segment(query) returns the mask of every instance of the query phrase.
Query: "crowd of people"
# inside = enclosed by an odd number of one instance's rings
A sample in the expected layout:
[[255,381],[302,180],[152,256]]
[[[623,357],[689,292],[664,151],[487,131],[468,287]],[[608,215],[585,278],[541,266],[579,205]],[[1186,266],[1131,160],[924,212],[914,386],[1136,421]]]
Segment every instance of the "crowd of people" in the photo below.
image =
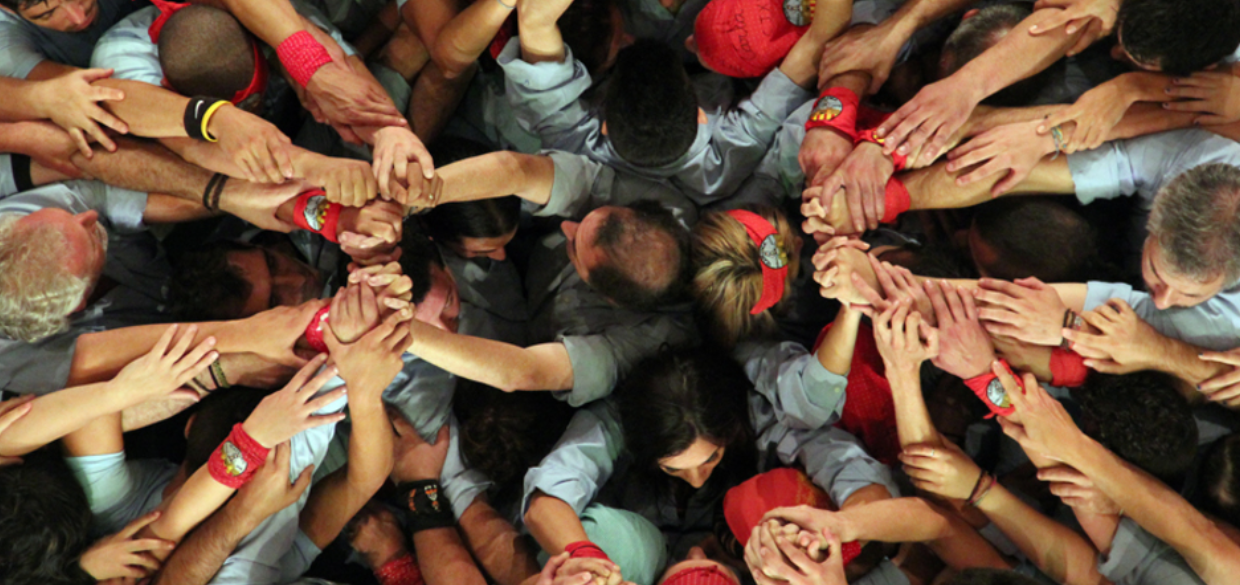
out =
[[0,0],[0,584],[605,585],[1235,585],[1240,574],[1240,0],[190,0]]

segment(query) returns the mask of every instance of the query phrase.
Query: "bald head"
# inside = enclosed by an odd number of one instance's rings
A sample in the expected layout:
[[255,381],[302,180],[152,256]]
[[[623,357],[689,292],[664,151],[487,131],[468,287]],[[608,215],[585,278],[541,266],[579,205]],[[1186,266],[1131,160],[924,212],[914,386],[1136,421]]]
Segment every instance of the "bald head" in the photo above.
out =
[[230,13],[210,6],[194,4],[178,11],[169,18],[159,35],[159,56],[165,79],[176,92],[189,96],[204,96],[219,99],[231,99],[235,93],[246,88],[254,75],[256,65],[250,35]]
[[601,251],[602,261],[589,269],[588,282],[595,289],[619,305],[629,308],[645,310],[680,301],[685,294],[689,270],[688,250],[689,240],[688,230],[678,223],[670,211],[653,201],[644,201],[627,207],[611,208],[602,222],[591,245]]

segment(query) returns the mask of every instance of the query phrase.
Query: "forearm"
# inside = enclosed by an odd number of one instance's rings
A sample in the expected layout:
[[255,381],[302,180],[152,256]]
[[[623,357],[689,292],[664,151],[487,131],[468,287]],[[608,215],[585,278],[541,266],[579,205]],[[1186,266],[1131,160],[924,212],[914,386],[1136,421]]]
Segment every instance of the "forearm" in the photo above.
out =
[[[945,162],[933,166],[900,175],[910,195],[910,210],[945,209],[956,209],[974,206],[992,200],[991,190],[996,183],[1005,176],[1001,173],[961,186],[956,184],[957,177],[973,169],[961,169],[955,172],[949,172],[944,168]],[[1065,156],[1060,156],[1054,160],[1046,159],[1033,168],[1028,177],[1005,195],[1035,194],[1071,194],[1075,192],[1075,186]]]
[[1105,555],[1110,553],[1112,543],[1120,522],[1120,516],[1109,514],[1097,514],[1074,509],[1074,514],[1086,535],[1091,540],[1095,547],[1100,553]]
[[[1042,71],[1061,58],[1082,33],[1067,34],[1063,27],[1037,37],[1027,34],[1008,34],[977,58],[970,61],[948,79],[958,82],[957,87],[971,96],[975,104],[1016,82]],[[1035,25],[1041,24],[1058,13],[1059,9],[1050,8],[1037,11],[1013,28],[1014,31],[1024,31]]]
[[513,10],[498,1],[476,1],[449,21],[441,31],[431,51],[435,61],[441,68],[444,76],[450,80],[463,75],[488,47]]
[[982,499],[977,506],[1036,566],[1057,582],[1069,585],[1103,583],[1102,578],[1096,570],[1097,555],[1095,549],[1077,533],[1031,508],[997,482]]
[[257,527],[258,523],[229,503],[210,517],[173,551],[172,555],[164,562],[162,569],[155,577],[154,585],[206,585],[219,570],[226,559],[233,553],[240,541]]
[[570,543],[589,540],[579,517],[570,505],[560,499],[538,492],[531,499],[529,507],[524,516],[525,523],[530,533],[544,550],[553,556],[562,553]]
[[1159,361],[1151,365],[1151,369],[1163,371],[1189,384],[1181,391],[1190,402],[1199,403],[1203,401],[1203,395],[1195,390],[1196,386],[1212,378],[1230,371],[1231,367],[1225,364],[1200,359],[1200,354],[1206,350],[1192,345],[1180,340],[1165,336],[1151,329],[1145,329],[1145,333],[1155,338],[1153,345],[1155,349],[1152,355]]
[[167,89],[146,83],[129,80],[108,78],[96,81],[96,84],[119,89],[125,92],[125,99],[100,103],[128,125],[131,135],[155,138],[178,137],[187,137],[184,122],[184,112],[190,100]]
[[1010,107],[996,107],[979,105],[972,111],[966,124],[964,136],[969,137],[975,136],[997,127],[1015,123],[1028,122],[1046,117],[1063,109],[1065,105],[1054,104],[1054,105],[1035,106],[1014,108]]
[[126,394],[104,382],[67,388],[35,399],[31,410],[24,416],[16,420],[0,437],[0,456],[17,456],[24,455],[82,428],[100,416],[118,413],[135,402]]
[[517,585],[540,572],[533,553],[527,548],[526,541],[510,522],[502,517],[480,497],[468,507],[459,522],[461,533],[469,549],[488,575],[501,585]]
[[[77,386],[111,379],[124,366],[151,350],[167,329],[169,324],[159,324],[116,329],[95,333],[86,333],[77,338],[67,386]],[[198,331],[191,345],[196,345],[210,335],[216,338],[215,350],[221,354],[230,353],[246,353],[253,342],[255,332],[246,330],[245,321],[198,322]]]
[[795,83],[803,87],[809,87],[816,76],[819,62],[821,58],[825,43],[840,34],[850,23],[852,16],[852,0],[820,0],[816,5],[813,21],[809,30],[795,43],[778,68]]
[[155,143],[121,137],[116,137],[117,148],[116,152],[98,151],[92,159],[75,152],[71,160],[73,164],[92,177],[106,184],[140,192],[152,193],[156,192],[191,201],[200,202],[204,190],[212,175],[210,171],[190,163],[171,151]]
[[930,542],[946,537],[951,533],[952,527],[944,515],[919,497],[902,498],[882,500],[843,510],[837,514],[844,522],[843,534],[838,535],[842,541],[876,541],[893,543],[908,542]]
[[[140,538],[152,537],[179,543],[184,536],[217,511],[236,491],[214,480],[205,465],[196,471],[176,493],[163,509],[161,516],[154,522],[143,529],[139,534]],[[167,558],[172,551],[156,551],[150,552],[161,561]]]
[[438,173],[443,180],[443,190],[439,203],[470,201],[515,195],[538,205],[544,205],[550,200],[556,169],[550,156],[529,155],[508,151],[502,151],[474,157],[450,164],[438,169]]
[[567,390],[572,388],[573,379],[571,363],[562,343],[552,343],[526,348],[502,342],[448,332],[413,319],[410,323],[413,340],[408,351],[453,374],[489,385],[504,391],[529,390]]
[[4,95],[6,99],[0,100],[0,121],[10,122],[45,119],[49,117],[45,111],[46,103],[39,94],[39,82],[35,81],[4,76],[0,76],[0,95]]
[[416,551],[420,569],[427,585],[485,585],[486,581],[467,550],[463,545],[455,527],[448,527],[420,531],[414,534],[412,540]]
[[902,449],[911,445],[923,444],[938,447],[942,447],[942,439],[933,424],[922,396],[919,372],[917,369],[907,370],[893,368],[888,365],[887,374],[894,400],[898,436]]
[[552,62],[563,62],[566,57],[565,44],[556,22],[543,22],[535,18],[524,18],[525,11],[518,11],[518,20],[520,33],[519,38],[523,60],[529,63]]
[[223,4],[226,9],[252,33],[272,47],[276,47],[284,40],[303,29],[303,20],[288,0],[272,0],[257,2],[246,0],[213,0],[213,3]]
[[831,328],[827,333],[815,354],[820,363],[826,370],[841,376],[848,376],[854,354],[855,344],[862,315],[859,311],[853,310],[846,304],[842,304]]

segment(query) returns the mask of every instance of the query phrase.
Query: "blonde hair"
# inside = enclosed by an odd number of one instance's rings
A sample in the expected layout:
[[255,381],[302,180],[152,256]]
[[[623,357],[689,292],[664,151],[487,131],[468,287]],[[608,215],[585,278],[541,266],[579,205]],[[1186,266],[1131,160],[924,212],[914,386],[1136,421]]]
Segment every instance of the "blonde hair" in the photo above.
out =
[[799,259],[795,255],[798,234],[781,211],[765,206],[747,206],[742,208],[755,213],[770,222],[778,233],[778,242],[788,257],[788,267],[783,298],[771,308],[757,315],[749,314],[761,297],[763,289],[763,268],[758,249],[742,224],[724,211],[713,211],[702,217],[692,231],[693,293],[700,311],[704,315],[708,334],[726,347],[732,347],[742,339],[773,333],[776,327],[773,314],[781,311],[799,271]]
[[65,268],[64,256],[67,249],[66,236],[56,227],[43,227],[32,229],[18,229],[17,222],[21,216],[13,214],[0,215],[0,333],[12,338],[28,342],[36,342],[66,329],[68,325],[68,317],[81,302],[90,286],[90,279],[78,276]]

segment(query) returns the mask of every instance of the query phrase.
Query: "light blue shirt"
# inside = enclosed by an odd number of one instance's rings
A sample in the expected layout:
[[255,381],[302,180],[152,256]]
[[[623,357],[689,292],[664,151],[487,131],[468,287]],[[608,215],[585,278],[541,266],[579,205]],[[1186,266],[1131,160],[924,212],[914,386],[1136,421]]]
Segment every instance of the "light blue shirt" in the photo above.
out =
[[42,61],[49,60],[66,65],[82,68],[89,67],[93,48],[107,30],[121,19],[135,10],[150,5],[146,0],[97,0],[98,14],[95,20],[87,30],[75,33],[57,31],[35,25],[7,9],[0,9],[0,75],[24,79]]
[[1134,521],[1125,517],[1121,521],[1112,541],[1110,553],[1098,557],[1098,570],[1106,578],[1117,585],[1203,585],[1202,581],[1180,554],[1165,543],[1144,530]]

